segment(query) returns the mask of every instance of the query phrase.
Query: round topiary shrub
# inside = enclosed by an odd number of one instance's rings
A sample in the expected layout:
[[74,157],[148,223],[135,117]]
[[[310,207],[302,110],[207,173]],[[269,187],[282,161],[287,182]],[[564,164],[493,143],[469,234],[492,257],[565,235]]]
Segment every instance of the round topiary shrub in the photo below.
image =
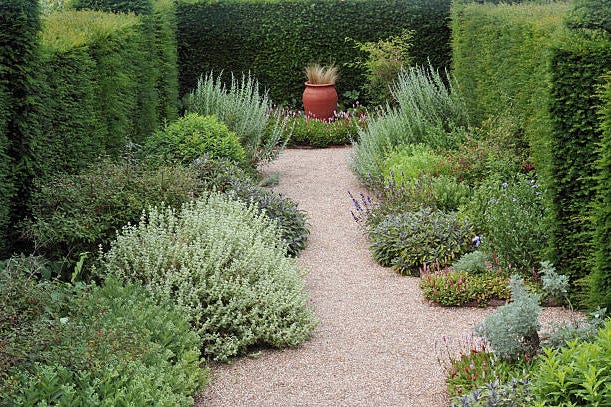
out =
[[183,307],[192,324],[203,340],[203,354],[211,359],[224,360],[243,352],[251,345],[267,344],[278,347],[297,345],[307,338],[316,323],[314,315],[308,307],[302,275],[295,260],[285,257],[286,245],[278,238],[281,234],[276,222],[272,222],[262,214],[258,214],[255,207],[233,199],[221,193],[213,193],[185,205],[179,211],[168,208],[151,208],[138,225],[125,226],[102,259],[103,265],[99,273],[120,278],[125,281],[140,281],[157,300],[171,300]]
[[203,116],[193,113],[168,124],[162,129],[152,134],[146,141],[145,152],[149,160],[156,164],[179,163],[188,164],[200,157],[206,155],[212,158],[225,159],[240,163],[245,161],[245,153],[237,135],[229,130],[225,124],[217,120],[216,116]]
[[437,263],[441,266],[448,265],[454,259],[467,252],[471,245],[471,230],[468,224],[459,220],[455,212],[449,213],[425,208],[415,212],[408,212],[386,215],[384,219],[376,225],[372,226],[369,232],[371,243],[370,249],[375,260],[383,266],[391,266],[397,271],[403,274],[419,275],[419,270],[423,265]]

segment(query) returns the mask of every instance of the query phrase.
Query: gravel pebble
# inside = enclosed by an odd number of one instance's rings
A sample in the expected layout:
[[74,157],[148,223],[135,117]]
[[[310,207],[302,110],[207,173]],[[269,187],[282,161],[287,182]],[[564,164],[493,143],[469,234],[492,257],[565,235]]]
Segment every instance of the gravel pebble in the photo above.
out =
[[[418,278],[401,276],[389,269],[377,265],[371,258],[366,237],[351,217],[352,204],[347,193],[366,192],[346,166],[350,147],[322,149],[288,149],[274,162],[262,169],[267,173],[280,172],[280,184],[274,190],[295,200],[308,213],[311,229],[308,245],[298,260],[308,272],[305,282],[319,322],[311,339],[296,348],[279,350],[263,349],[250,356],[234,360],[232,364],[218,364],[211,366],[213,380],[199,397],[195,406],[419,406],[433,407],[449,405],[443,371],[436,360],[435,343],[443,337],[456,340],[469,335],[472,327],[493,312],[495,308],[443,308],[426,304],[418,285]],[[550,308],[543,311],[542,323],[568,319],[568,313],[560,308]]]

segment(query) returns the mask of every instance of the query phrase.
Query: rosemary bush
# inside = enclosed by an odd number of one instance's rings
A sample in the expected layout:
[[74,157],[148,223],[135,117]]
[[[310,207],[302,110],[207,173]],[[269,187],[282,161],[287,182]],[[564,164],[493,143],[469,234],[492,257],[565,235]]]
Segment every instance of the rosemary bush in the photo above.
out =
[[411,67],[400,74],[396,83],[392,89],[393,96],[398,102],[398,107],[388,107],[384,115],[370,121],[367,128],[360,130],[359,141],[354,144],[351,160],[352,169],[360,180],[365,182],[382,174],[382,164],[386,157],[401,147],[411,144],[422,143],[434,148],[454,148],[457,142],[465,137],[464,127],[468,125],[466,109],[461,97],[455,90],[455,85],[451,77],[447,76],[447,88],[440,74],[430,66],[428,68],[420,67]]
[[252,205],[247,205],[219,193],[213,193],[183,206],[181,211],[163,207],[149,209],[138,224],[125,227],[112,244],[110,250],[102,256],[103,267],[97,271],[100,275],[115,276],[125,281],[138,281],[143,283],[149,293],[158,300],[170,300],[181,306],[202,339],[203,354],[209,358],[222,361],[244,352],[249,346],[263,344],[279,347],[297,345],[307,338],[316,323],[314,315],[308,307],[302,275],[295,261],[285,257],[286,245],[279,239],[280,231],[276,223],[269,220]]
[[188,94],[185,99],[185,105],[187,113],[198,113],[202,115],[214,115],[226,124],[229,129],[237,134],[246,150],[247,161],[254,166],[258,163],[273,160],[288,141],[290,134],[286,136],[284,120],[274,120],[270,130],[268,124],[271,105],[266,92],[260,93],[258,81],[249,75],[244,75],[238,80],[232,74],[230,86],[226,87],[223,83],[220,76],[215,79],[212,72],[201,76],[197,83],[197,87]]

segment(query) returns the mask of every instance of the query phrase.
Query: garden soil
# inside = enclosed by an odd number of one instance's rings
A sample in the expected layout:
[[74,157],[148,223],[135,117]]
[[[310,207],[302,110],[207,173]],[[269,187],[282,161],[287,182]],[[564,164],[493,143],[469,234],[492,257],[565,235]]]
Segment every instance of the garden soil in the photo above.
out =
[[[418,286],[418,278],[398,275],[392,269],[379,266],[371,258],[366,237],[351,215],[352,204],[347,191],[358,197],[359,192],[367,193],[348,169],[349,146],[324,149],[288,149],[275,161],[262,169],[267,174],[280,173],[280,183],[273,189],[297,202],[308,214],[311,230],[307,248],[300,254],[299,261],[307,272],[306,285],[319,322],[310,339],[296,348],[259,350],[248,356],[236,359],[230,364],[216,364],[211,366],[212,381],[197,399],[196,406],[369,406],[440,407],[449,405],[443,370],[437,360],[436,343],[462,341],[469,336],[472,327],[494,312],[494,308],[446,308],[427,304]],[[560,308],[544,309],[541,319],[543,324],[568,318],[568,313]]]

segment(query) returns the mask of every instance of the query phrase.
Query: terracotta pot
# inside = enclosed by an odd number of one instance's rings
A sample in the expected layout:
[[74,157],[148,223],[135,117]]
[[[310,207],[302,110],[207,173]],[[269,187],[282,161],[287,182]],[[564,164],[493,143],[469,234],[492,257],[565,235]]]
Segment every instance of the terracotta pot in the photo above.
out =
[[311,117],[322,120],[332,118],[337,108],[338,97],[333,83],[327,84],[310,84],[309,82],[305,82],[306,87],[303,93],[303,99],[302,97],[306,117]]

